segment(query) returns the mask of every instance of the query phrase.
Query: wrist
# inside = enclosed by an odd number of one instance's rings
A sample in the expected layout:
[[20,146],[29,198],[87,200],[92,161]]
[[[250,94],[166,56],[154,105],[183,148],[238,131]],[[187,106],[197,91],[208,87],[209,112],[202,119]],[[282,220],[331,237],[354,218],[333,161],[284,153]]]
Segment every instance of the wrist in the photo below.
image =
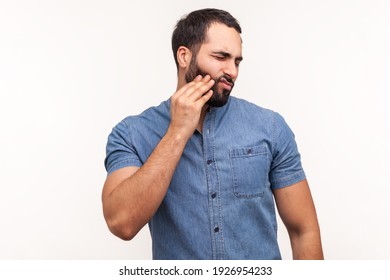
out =
[[191,133],[182,129],[180,129],[176,128],[171,125],[170,125],[167,130],[165,137],[169,139],[170,141],[176,145],[185,145],[188,141],[190,137],[191,137],[193,132]]

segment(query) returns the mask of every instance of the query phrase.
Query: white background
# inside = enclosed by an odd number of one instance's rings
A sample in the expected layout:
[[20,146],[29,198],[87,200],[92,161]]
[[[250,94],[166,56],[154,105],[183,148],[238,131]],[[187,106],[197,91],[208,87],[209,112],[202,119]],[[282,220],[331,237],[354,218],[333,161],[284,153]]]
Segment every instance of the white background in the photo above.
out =
[[[239,21],[243,29],[243,62],[233,95],[247,99],[261,106],[275,110],[283,115],[295,133],[315,202],[321,227],[324,251],[327,259],[390,259],[389,189],[390,129],[390,2],[377,0],[215,1],[207,0],[191,1],[95,1],[91,0],[45,1],[0,1],[0,245],[0,259],[151,259],[151,243],[147,226],[132,242],[124,242],[110,234],[104,222],[101,206],[101,190],[106,175],[103,163],[107,136],[115,124],[128,115],[137,113],[170,97],[176,86],[176,71],[170,47],[171,34],[176,21],[183,15],[195,9],[213,7],[229,10]],[[290,242],[281,223],[279,237],[283,258],[291,259]]]

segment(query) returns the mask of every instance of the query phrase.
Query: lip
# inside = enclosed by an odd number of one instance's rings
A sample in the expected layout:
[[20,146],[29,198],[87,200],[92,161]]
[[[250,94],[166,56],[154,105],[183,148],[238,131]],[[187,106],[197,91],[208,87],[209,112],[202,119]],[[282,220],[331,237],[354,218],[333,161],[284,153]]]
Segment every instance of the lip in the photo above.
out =
[[220,81],[220,82],[223,86],[225,89],[230,90],[232,89],[233,85],[233,84],[228,82],[225,78],[222,78]]

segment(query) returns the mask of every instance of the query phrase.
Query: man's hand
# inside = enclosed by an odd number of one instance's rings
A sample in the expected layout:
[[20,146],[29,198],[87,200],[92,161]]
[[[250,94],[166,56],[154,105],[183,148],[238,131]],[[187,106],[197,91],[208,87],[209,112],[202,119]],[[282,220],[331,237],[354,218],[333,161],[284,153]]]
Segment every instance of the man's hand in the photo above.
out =
[[188,83],[182,87],[175,93],[171,96],[171,121],[169,129],[174,133],[187,140],[191,137],[199,123],[202,109],[206,103],[211,97],[213,92],[211,89],[215,82],[208,74],[202,78],[199,74],[192,82]]

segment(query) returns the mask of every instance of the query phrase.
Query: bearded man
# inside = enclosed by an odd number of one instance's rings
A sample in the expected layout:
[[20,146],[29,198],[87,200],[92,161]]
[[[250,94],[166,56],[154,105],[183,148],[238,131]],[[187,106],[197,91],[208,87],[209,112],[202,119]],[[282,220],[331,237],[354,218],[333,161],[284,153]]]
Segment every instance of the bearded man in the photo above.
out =
[[275,204],[290,236],[294,259],[323,259],[319,227],[313,202],[293,133],[279,114],[230,95],[238,76],[242,55],[241,27],[235,18],[226,11],[214,9],[204,9],[192,12],[178,21],[172,36],[172,47],[178,73],[177,91],[169,98],[158,106],[149,108],[139,115],[127,117],[114,127],[108,139],[105,164],[108,175],[105,182],[102,195],[104,215],[109,228],[113,234],[125,240],[131,240],[148,222],[151,234],[154,259],[281,259],[277,238],[277,228]]

